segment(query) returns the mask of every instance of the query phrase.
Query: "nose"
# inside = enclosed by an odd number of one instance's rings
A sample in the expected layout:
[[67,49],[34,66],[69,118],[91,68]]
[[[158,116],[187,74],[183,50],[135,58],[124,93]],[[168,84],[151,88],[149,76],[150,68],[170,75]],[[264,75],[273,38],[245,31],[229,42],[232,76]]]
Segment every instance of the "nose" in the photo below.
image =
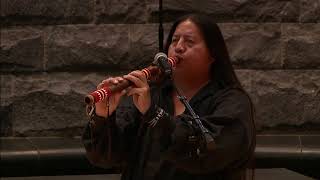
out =
[[185,48],[182,38],[180,39],[179,40],[175,47],[175,52],[178,53],[183,53],[185,50]]

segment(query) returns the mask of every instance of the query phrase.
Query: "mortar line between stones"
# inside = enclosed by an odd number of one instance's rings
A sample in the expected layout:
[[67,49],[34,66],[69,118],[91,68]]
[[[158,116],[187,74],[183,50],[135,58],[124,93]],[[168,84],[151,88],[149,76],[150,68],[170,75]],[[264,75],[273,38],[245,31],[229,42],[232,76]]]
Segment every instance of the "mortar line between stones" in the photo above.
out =
[[47,49],[46,36],[47,38],[46,33],[46,29],[48,28],[44,28],[42,33],[43,39],[43,68],[42,66],[43,70],[44,71],[48,70],[47,69],[46,65],[48,61],[47,58],[47,54],[46,47]]
[[[130,53],[131,48],[132,44],[132,40],[131,37],[132,32],[130,31],[133,31],[133,24],[129,23],[131,24],[127,24],[129,25],[128,38],[129,53]],[[129,58],[131,54],[129,54],[128,54]]]
[[280,63],[281,69],[285,69],[284,64],[284,52],[283,52],[285,47],[284,46],[284,38],[283,27],[283,23],[280,23]]
[[96,24],[97,22],[96,11],[97,9],[96,8],[97,0],[92,0],[93,2],[93,10],[92,14],[93,18],[91,24]]
[[301,22],[301,4],[302,4],[301,0],[299,0],[298,14],[298,19],[297,20],[300,25]]

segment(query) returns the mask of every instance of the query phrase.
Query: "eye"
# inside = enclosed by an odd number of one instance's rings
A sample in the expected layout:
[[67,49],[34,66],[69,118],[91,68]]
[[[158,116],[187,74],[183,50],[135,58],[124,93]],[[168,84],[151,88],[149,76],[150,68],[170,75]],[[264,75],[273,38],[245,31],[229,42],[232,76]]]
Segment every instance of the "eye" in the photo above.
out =
[[189,46],[193,46],[194,45],[194,41],[190,39],[187,39],[186,41],[188,45]]
[[177,37],[173,37],[171,42],[177,42],[178,40],[178,38]]

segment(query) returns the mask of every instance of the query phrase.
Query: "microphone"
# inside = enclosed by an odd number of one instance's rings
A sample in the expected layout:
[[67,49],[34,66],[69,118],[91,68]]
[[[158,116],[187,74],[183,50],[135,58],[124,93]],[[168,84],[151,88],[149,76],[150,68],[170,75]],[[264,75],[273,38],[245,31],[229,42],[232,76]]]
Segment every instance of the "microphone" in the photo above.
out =
[[[168,58],[166,54],[161,52],[155,55],[153,63],[148,67],[145,68],[141,70],[144,74],[145,75],[147,80],[153,80],[158,79],[162,76],[166,74],[166,70],[163,70],[159,64],[160,63],[167,62],[170,67],[170,69],[174,67],[178,62],[179,61],[175,58],[171,57]],[[100,89],[93,92],[89,94],[85,97],[85,102],[87,105],[91,105],[107,98],[111,96],[114,92],[118,92],[129,87],[134,84],[131,81],[125,80],[116,85],[106,85],[104,86]]]

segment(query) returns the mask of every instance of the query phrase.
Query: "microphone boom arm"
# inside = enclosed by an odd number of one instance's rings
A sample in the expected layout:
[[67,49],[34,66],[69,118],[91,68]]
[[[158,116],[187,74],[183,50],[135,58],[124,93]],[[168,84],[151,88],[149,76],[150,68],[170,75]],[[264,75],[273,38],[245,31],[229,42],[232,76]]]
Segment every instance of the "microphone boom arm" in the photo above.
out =
[[[214,150],[216,147],[216,145],[211,133],[209,132],[207,128],[204,127],[200,119],[200,118],[194,111],[190,105],[186,97],[183,95],[182,94],[181,90],[175,85],[174,84],[174,88],[178,95],[179,100],[182,102],[191,115],[193,120],[198,127],[199,132],[202,138],[202,141],[203,143],[199,145],[202,146],[197,148],[198,157],[203,149],[206,152]],[[162,58],[160,58],[158,62],[159,62],[160,67],[165,74],[165,76],[171,76],[172,74],[172,69],[168,62],[167,62]],[[192,141],[193,141],[197,138],[196,137],[192,135],[193,136],[189,136],[189,140]]]

